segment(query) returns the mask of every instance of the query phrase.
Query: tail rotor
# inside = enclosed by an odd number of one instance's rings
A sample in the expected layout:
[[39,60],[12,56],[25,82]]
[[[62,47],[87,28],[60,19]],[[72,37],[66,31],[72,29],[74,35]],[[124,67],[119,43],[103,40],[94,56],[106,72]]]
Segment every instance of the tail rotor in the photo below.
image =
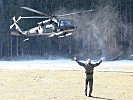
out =
[[15,16],[12,18],[14,22],[10,27],[11,30],[14,26],[17,26],[17,22],[23,17],[19,16],[17,20],[16,20]]

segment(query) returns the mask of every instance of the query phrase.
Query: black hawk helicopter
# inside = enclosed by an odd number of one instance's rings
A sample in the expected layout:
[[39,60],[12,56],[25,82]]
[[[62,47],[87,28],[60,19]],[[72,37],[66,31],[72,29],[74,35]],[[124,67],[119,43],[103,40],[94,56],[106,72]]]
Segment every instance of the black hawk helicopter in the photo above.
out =
[[[23,9],[39,14],[44,16],[37,16],[23,17],[19,16],[17,20],[16,19],[15,17],[12,18],[14,22],[10,27],[11,30],[15,25],[15,28],[17,32],[11,32],[11,35],[15,35],[19,36],[23,35],[28,36],[45,35],[48,35],[50,37],[56,36],[61,37],[72,35],[72,33],[77,27],[70,23],[70,22],[63,20],[59,20],[61,19],[65,16],[74,15],[74,14],[78,14],[86,12],[92,11],[94,10],[89,10],[80,12],[72,13],[61,15],[50,15],[50,16],[44,13],[28,7],[20,7]],[[28,30],[25,31],[21,30],[21,29],[18,24],[18,21],[22,19],[37,19],[35,18],[44,19],[44,21],[39,22],[37,26]]]

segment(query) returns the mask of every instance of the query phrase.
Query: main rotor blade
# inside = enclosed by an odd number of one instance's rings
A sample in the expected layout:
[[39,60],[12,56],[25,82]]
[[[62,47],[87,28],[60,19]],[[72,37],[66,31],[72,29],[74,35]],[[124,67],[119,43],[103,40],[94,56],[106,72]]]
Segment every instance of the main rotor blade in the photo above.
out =
[[31,8],[27,7],[21,7],[21,8],[32,12],[46,16],[48,16],[48,15],[44,13]]
[[56,16],[62,17],[63,16],[67,16],[71,15],[80,14],[88,12],[91,12],[95,10],[85,10],[87,11],[78,12],[65,14],[63,15],[58,15]]
[[38,16],[32,16],[28,17],[20,17],[23,19],[48,19],[50,17]]

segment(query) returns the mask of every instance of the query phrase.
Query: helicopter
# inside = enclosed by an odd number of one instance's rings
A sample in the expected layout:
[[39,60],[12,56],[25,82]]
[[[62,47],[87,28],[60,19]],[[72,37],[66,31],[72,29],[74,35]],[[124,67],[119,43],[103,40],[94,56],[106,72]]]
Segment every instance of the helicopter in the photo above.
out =
[[[22,36],[20,35],[30,36],[45,35],[49,35],[47,36],[51,37],[55,36],[62,37],[68,36],[73,34],[71,33],[78,27],[76,26],[75,26],[68,21],[63,20],[61,19],[65,17],[63,16],[75,15],[73,14],[78,14],[86,12],[92,11],[94,10],[88,10],[80,12],[72,13],[70,13],[62,15],[48,15],[44,13],[34,9],[27,7],[20,7],[23,9],[39,14],[44,16],[35,16],[25,17],[19,16],[17,20],[14,15],[13,19],[12,17],[14,23],[13,23],[10,27],[11,30],[14,26],[16,30],[16,32],[11,32],[11,35]],[[43,19],[43,21],[37,23],[37,26],[25,31],[21,30],[21,29],[18,24],[18,22],[22,19]]]

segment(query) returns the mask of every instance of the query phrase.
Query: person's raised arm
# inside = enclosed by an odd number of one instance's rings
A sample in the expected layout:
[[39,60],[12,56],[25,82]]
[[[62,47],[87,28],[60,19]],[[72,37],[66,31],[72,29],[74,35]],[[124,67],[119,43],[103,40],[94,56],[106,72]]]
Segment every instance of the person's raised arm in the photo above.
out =
[[98,63],[94,64],[94,68],[95,67],[101,64],[102,61],[105,60],[105,57],[101,57],[101,59]]
[[74,57],[73,60],[77,62],[79,65],[85,67],[85,64],[79,61],[78,61],[76,57]]
[[103,61],[101,59],[97,64],[96,62],[96,66],[101,65],[99,64]]

